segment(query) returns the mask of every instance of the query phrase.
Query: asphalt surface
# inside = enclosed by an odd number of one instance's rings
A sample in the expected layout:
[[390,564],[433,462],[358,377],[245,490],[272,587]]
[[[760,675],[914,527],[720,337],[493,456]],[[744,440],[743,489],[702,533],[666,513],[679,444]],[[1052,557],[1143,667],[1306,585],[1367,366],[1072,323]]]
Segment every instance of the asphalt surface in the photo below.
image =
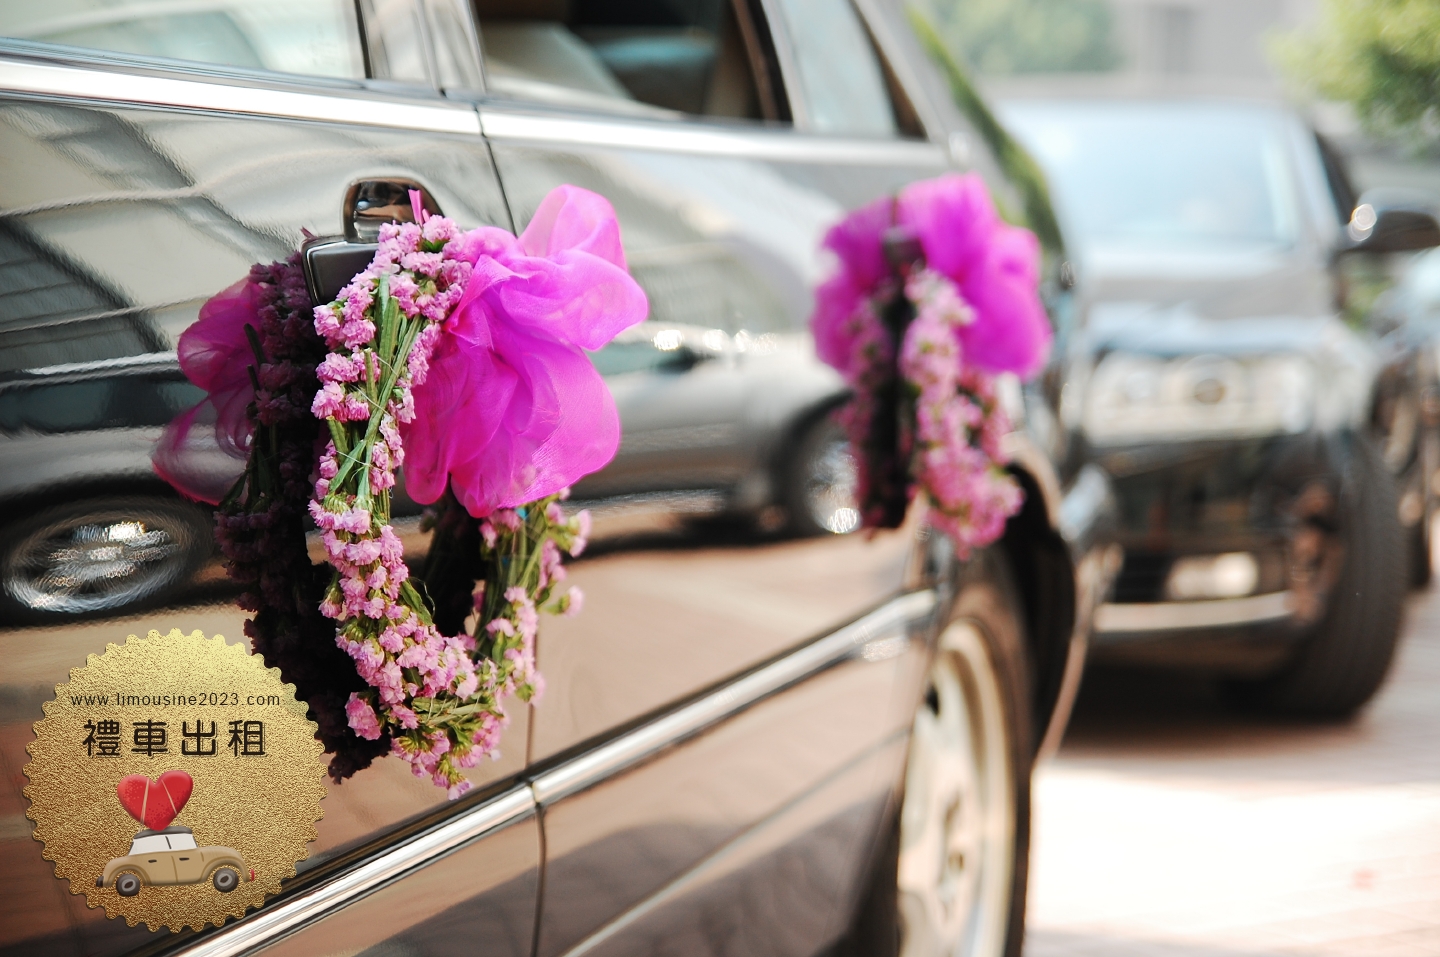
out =
[[1113,671],[1088,673],[1071,727],[1059,754],[1038,772],[1027,957],[1259,957],[1263,955],[1323,955],[1327,957],[1437,957],[1440,953],[1440,587],[1412,596],[1405,636],[1388,683],[1362,715],[1349,723],[1320,725],[1245,717],[1228,710],[1204,682],[1171,675]]

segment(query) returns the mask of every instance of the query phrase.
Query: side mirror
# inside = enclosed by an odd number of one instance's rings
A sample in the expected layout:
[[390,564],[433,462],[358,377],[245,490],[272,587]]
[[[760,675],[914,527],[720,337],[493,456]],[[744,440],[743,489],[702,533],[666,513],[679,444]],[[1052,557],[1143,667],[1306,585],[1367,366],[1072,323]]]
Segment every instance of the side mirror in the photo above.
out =
[[1366,192],[1360,199],[1345,230],[1348,244],[1342,251],[1393,252],[1417,250],[1440,246],[1440,220],[1436,217],[1436,202],[1424,193],[1393,189],[1377,189]]

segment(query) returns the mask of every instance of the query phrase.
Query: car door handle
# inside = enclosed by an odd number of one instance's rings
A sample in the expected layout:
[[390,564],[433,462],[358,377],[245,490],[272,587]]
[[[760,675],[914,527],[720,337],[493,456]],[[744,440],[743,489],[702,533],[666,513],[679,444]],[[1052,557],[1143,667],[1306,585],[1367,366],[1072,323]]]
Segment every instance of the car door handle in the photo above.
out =
[[412,222],[414,218],[409,192],[414,189],[420,191],[422,208],[433,215],[441,215],[441,209],[427,189],[415,181],[403,179],[368,179],[354,182],[348,188],[343,200],[342,215],[345,228],[345,240],[331,238],[311,240],[304,245],[302,257],[308,290],[314,303],[322,304],[334,301],[343,287],[369,264],[376,250],[380,225],[389,222]]
[[342,209],[346,240],[353,242],[373,243],[377,241],[380,226],[388,222],[412,222],[414,218],[409,191],[418,191],[421,195],[422,207],[432,215],[441,215],[441,210],[431,194],[420,183],[405,179],[366,179],[353,182],[346,191]]

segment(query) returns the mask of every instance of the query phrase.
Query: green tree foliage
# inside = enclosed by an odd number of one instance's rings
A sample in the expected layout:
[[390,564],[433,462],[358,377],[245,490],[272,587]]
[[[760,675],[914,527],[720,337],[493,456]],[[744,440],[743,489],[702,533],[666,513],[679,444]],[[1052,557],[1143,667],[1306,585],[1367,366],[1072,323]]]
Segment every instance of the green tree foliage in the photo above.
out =
[[917,0],[915,7],[931,21],[947,47],[979,73],[991,75],[1045,72],[1096,72],[1112,70],[1121,65],[1121,56],[1115,43],[1111,10],[1106,0]]
[[1280,39],[1275,50],[1286,71],[1324,96],[1351,104],[1367,128],[1380,133],[1397,133],[1418,139],[1433,140],[1440,136],[1440,0],[1326,0],[1321,21],[1313,31]]

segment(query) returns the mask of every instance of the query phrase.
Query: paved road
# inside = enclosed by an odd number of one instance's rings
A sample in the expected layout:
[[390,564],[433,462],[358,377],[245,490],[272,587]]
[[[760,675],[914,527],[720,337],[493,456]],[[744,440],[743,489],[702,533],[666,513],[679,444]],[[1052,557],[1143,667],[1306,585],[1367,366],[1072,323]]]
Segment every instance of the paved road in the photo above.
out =
[[1260,720],[1229,714],[1199,681],[1117,672],[1088,675],[1070,732],[1058,756],[1039,772],[1027,957],[1256,957],[1271,955],[1323,955],[1327,957],[1440,957],[1440,589],[1412,597],[1407,633],[1390,680],[1370,708],[1351,724],[1323,726]]

